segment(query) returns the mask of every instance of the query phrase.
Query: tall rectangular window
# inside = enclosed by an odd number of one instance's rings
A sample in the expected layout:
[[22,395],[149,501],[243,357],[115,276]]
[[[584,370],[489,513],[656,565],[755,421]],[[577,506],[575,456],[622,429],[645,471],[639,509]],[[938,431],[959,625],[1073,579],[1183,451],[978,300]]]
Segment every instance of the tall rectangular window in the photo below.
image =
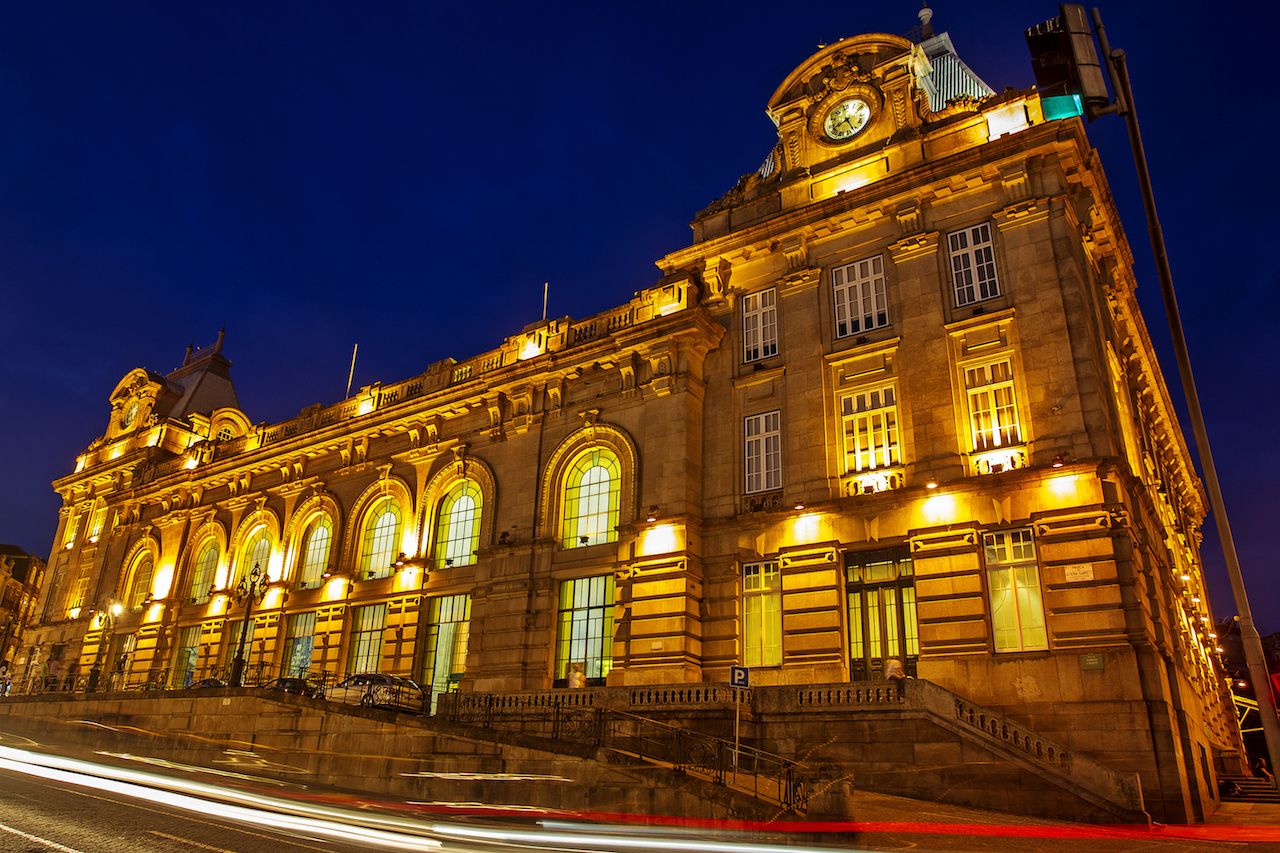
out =
[[383,604],[358,607],[354,609],[348,663],[348,673],[375,673],[380,671],[387,605]]
[[612,651],[614,624],[614,575],[610,574],[563,581],[560,586],[555,672],[556,686],[564,686],[573,682],[572,674],[580,673],[584,683],[602,684],[612,666]]
[[973,445],[975,450],[981,451],[1022,443],[1011,361],[1007,359],[965,368],[964,373]]
[[844,337],[887,326],[889,322],[887,307],[886,288],[882,256],[877,256],[832,269],[833,299],[837,337]]
[[781,452],[780,411],[774,411],[746,417],[744,425],[745,492],[750,493],[781,489]]
[[70,548],[74,543],[77,537],[83,513],[79,512],[73,512],[69,517],[65,527],[63,543],[64,547]]
[[283,652],[283,676],[294,677],[304,677],[310,668],[314,647],[315,611],[288,615],[286,622],[286,629]]
[[948,234],[948,244],[956,307],[960,307],[997,296],[1000,292],[996,269],[990,224],[983,223],[978,225]]
[[782,602],[779,568],[776,561],[743,564],[742,594],[743,620],[742,632],[743,646],[743,662],[746,667],[777,666],[781,664]]
[[[227,633],[225,639],[223,667],[225,672],[229,672],[238,649],[244,624],[243,620],[236,621],[227,623]],[[254,659],[253,652],[253,644],[256,620],[250,618],[247,628],[244,632],[244,643],[245,675],[248,676]]]
[[88,575],[84,575],[78,578],[68,597],[67,604],[68,618],[76,618],[83,607],[87,596],[88,586],[91,578]]
[[891,384],[846,395],[841,398],[841,412],[845,451],[845,472],[858,472],[900,464],[895,387]]
[[196,673],[200,632],[202,628],[198,625],[180,628],[170,684],[175,687],[190,687]]
[[770,288],[759,292],[746,295],[743,299],[743,326],[744,362],[751,362],[775,355],[778,350],[778,340],[776,294],[776,288]]
[[465,671],[469,636],[469,623],[472,597],[466,593],[432,598],[430,602],[429,621],[426,637],[426,655],[424,659],[421,683],[429,689],[431,697],[431,712],[435,710],[439,694],[456,690]]
[[91,542],[96,542],[100,536],[104,526],[107,509],[105,505],[100,505],[94,509],[91,518],[89,528],[89,537]]
[[1041,590],[1032,532],[1029,528],[983,534],[995,651],[1045,650],[1048,646]]

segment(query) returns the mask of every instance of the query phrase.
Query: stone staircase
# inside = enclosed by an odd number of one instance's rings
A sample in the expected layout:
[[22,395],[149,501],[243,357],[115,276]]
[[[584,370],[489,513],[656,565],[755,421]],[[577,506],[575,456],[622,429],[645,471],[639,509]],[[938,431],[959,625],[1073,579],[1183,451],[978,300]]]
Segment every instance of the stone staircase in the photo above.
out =
[[1280,792],[1274,783],[1259,778],[1224,774],[1219,774],[1219,785],[1222,792],[1221,799],[1225,802],[1280,803]]

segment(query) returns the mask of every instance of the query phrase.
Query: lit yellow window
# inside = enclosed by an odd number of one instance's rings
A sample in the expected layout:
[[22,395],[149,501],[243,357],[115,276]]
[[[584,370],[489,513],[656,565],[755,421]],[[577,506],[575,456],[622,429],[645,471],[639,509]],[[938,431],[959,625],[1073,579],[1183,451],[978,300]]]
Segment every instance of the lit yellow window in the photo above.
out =
[[398,502],[390,495],[377,500],[366,515],[362,540],[361,559],[358,568],[362,574],[376,578],[388,576],[392,570],[392,565],[397,556],[401,532],[402,511]]
[[999,652],[1046,649],[1048,644],[1041,589],[1032,533],[1029,528],[984,534],[984,545],[995,650]]
[[480,491],[474,482],[467,480],[455,484],[440,502],[435,551],[435,563],[437,568],[470,565],[476,561],[475,552],[479,544],[482,497]]
[[777,561],[743,564],[743,626],[742,630],[743,646],[743,662],[746,667],[776,666],[781,664],[781,638],[782,626],[780,574]]
[[608,449],[600,448],[587,451],[580,455],[569,468],[564,480],[562,546],[569,548],[616,541],[621,489],[620,467],[616,456]]
[[964,373],[972,439],[974,450],[980,451],[1020,444],[1022,440],[1011,362],[1008,358],[998,361],[965,368]]

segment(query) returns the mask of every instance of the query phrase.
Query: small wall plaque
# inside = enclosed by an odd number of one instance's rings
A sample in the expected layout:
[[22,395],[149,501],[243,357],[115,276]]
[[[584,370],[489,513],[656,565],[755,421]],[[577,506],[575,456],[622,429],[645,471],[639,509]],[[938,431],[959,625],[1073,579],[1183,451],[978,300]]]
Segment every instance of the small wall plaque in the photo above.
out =
[[1085,563],[1081,564],[1071,564],[1063,567],[1066,582],[1073,582],[1090,581],[1094,580],[1094,570],[1092,564]]
[[1105,659],[1103,655],[1099,653],[1087,653],[1080,656],[1081,665],[1083,670],[1092,670],[1097,671],[1105,669]]

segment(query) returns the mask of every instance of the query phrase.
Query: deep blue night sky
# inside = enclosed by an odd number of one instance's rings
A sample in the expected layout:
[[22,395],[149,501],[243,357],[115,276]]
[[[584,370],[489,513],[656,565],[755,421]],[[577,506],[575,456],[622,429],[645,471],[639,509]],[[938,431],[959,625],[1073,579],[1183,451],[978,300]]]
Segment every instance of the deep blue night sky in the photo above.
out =
[[[582,317],[618,304],[657,278],[654,259],[689,242],[691,216],[761,162],[776,138],[763,106],[780,80],[820,44],[865,31],[906,32],[916,23],[914,2],[565,4],[287,3],[262,4],[12,3],[0,15],[0,455],[0,539],[48,555],[59,502],[48,485],[107,424],[107,395],[128,369],[174,369],[189,342],[209,343],[223,325],[241,403],[253,421],[277,421],[342,396],[353,342],[361,345],[355,384],[406,378],[446,355],[461,359],[491,348],[541,314],[542,281],[551,280],[550,314]],[[1274,523],[1280,445],[1273,439],[1280,369],[1272,340],[1280,293],[1273,210],[1274,68],[1255,30],[1253,5],[1240,2],[1188,5],[1126,2],[1103,7],[1111,40],[1128,51],[1190,345],[1256,614],[1263,632],[1280,629],[1274,561],[1264,535]],[[1022,29],[1056,13],[1057,4],[936,0],[934,24],[951,34],[962,57],[997,90],[1032,83]],[[1170,382],[1176,381],[1123,124],[1113,117],[1092,125],[1138,260],[1144,306]],[[1205,548],[1217,616],[1234,612],[1212,532]]]

